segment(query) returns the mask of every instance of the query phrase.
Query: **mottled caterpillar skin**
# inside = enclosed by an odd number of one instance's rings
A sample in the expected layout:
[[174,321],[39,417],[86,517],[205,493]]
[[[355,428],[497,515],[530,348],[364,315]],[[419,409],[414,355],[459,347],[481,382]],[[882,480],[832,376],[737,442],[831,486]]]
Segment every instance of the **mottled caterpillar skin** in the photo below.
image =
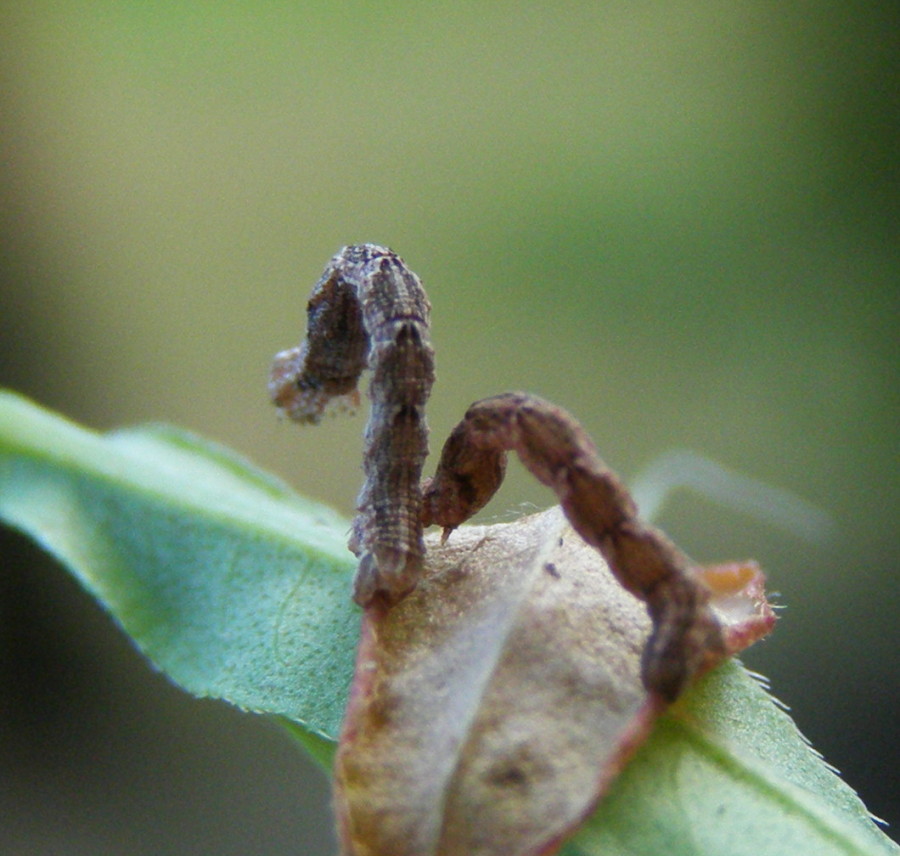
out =
[[434,379],[434,355],[429,338],[430,305],[420,280],[392,250],[372,244],[347,246],[332,258],[309,298],[307,336],[300,346],[277,354],[271,370],[269,389],[273,402],[294,421],[317,425],[328,406],[358,404],[357,384],[364,368],[373,371],[368,394],[372,406],[365,432],[364,483],[360,492],[349,547],[360,558],[353,599],[365,606],[378,594],[393,604],[416,586],[424,555],[420,480],[427,449],[425,407]]

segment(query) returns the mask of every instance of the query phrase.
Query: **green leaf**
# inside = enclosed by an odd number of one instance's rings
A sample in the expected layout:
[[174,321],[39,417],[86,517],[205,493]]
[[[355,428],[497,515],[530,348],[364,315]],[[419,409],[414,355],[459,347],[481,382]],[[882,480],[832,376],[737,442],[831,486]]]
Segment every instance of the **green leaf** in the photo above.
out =
[[278,714],[304,727],[305,739],[316,744],[336,739],[352,671],[360,617],[349,596],[354,561],[345,544],[346,522],[327,508],[299,499],[277,480],[265,476],[228,451],[169,427],[149,427],[100,435],[84,430],[12,394],[0,394],[0,517],[30,535],[66,566],[107,609],[146,655],[173,680],[194,695],[225,699],[244,709]]
[[803,738],[790,718],[734,658],[704,678],[660,720],[649,740],[639,750],[595,813],[563,851],[564,856],[639,856],[662,853],[672,856],[727,854],[734,856],[813,854],[817,856],[849,856],[853,854],[896,854],[900,849],[879,830],[855,793],[827,766]]
[[[58,558],[101,601],[147,656],[173,680],[195,695],[221,698],[243,708],[281,716],[302,745],[323,764],[330,763],[352,673],[360,617],[349,599],[354,562],[345,547],[347,523],[328,509],[297,497],[280,482],[257,471],[230,452],[173,428],[151,427],[98,436],[11,394],[0,392],[0,518],[27,533]],[[861,802],[808,747],[790,720],[735,661],[709,675],[666,715],[626,768],[596,812],[562,852],[570,856],[655,856],[659,854],[880,854],[900,851],[870,820]]]

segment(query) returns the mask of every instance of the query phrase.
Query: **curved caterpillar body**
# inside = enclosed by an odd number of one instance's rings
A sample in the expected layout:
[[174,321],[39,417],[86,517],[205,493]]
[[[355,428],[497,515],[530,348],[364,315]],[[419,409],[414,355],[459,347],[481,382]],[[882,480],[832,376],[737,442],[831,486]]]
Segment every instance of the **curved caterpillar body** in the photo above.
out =
[[654,628],[641,657],[644,685],[668,699],[676,698],[693,675],[726,652],[722,628],[709,606],[710,592],[693,563],[659,531],[641,521],[629,492],[599,458],[593,443],[571,415],[547,401],[522,393],[509,393],[475,402],[448,438],[434,477],[420,485],[427,448],[426,404],[434,379],[434,355],[429,340],[429,304],[420,280],[394,252],[375,244],[347,246],[330,261],[309,299],[307,336],[300,346],[276,355],[268,385],[273,402],[294,421],[317,424],[328,406],[358,402],[357,384],[364,369],[371,369],[371,413],[365,430],[364,483],[359,496],[349,547],[360,558],[353,597],[364,608],[379,597],[392,606],[419,583],[424,555],[423,525],[439,524],[446,535],[485,505],[503,481],[507,452],[514,450],[536,478],[553,489],[575,531],[602,554],[622,586],[645,602]]

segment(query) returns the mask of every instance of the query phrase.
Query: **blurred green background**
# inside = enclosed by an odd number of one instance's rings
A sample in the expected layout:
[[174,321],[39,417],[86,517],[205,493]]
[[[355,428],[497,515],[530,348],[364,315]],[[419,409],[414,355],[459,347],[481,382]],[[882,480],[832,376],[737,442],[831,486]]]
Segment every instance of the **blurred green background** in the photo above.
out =
[[[745,655],[749,666],[766,673],[804,731],[879,815],[900,823],[898,768],[898,403],[900,6],[888,3],[536,2],[457,3],[11,2],[0,2],[1,217],[0,381],[99,429],[156,419],[178,423],[233,446],[308,494],[351,514],[358,484],[363,415],[304,430],[278,421],[264,390],[270,356],[301,339],[306,295],[330,256],[347,242],[390,244],[422,276],[431,299],[439,375],[430,410],[434,451],[472,400],[508,389],[527,389],[560,403],[582,419],[609,463],[628,479],[669,448],[686,447],[817,503],[836,523],[830,542],[812,544],[683,491],[665,508],[662,525],[697,559],[759,558],[786,607],[774,637]],[[64,573],[22,538],[6,531],[0,544],[0,852],[41,854],[325,854],[331,851],[326,781],[262,720],[184,696],[142,662],[117,630]],[[551,498],[516,466],[487,517],[508,519]]]

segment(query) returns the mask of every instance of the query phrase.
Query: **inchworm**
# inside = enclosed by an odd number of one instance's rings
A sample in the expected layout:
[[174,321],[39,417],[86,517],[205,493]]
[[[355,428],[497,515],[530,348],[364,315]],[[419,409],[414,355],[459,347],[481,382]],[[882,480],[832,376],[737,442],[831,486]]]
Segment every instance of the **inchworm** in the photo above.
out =
[[298,422],[318,423],[327,405],[337,399],[357,400],[357,380],[366,366],[374,372],[368,393],[373,406],[365,434],[364,480],[349,546],[360,558],[353,598],[364,607],[378,595],[393,605],[418,584],[424,555],[423,525],[439,524],[445,536],[485,505],[502,483],[507,451],[515,451],[529,470],[556,493],[573,529],[602,554],[621,585],[645,602],[654,627],[641,658],[645,686],[673,700],[700,667],[725,653],[722,628],[709,606],[710,591],[699,578],[699,569],[659,531],[641,521],[629,492],[599,458],[591,440],[570,414],[542,399],[522,393],[503,394],[474,403],[446,441],[435,476],[420,487],[421,472],[428,448],[424,408],[434,379],[433,352],[428,339],[429,304],[418,277],[390,250],[370,244],[345,247],[332,259],[312,293],[308,307],[308,335],[300,347],[278,354],[272,369],[270,392],[274,403]]

